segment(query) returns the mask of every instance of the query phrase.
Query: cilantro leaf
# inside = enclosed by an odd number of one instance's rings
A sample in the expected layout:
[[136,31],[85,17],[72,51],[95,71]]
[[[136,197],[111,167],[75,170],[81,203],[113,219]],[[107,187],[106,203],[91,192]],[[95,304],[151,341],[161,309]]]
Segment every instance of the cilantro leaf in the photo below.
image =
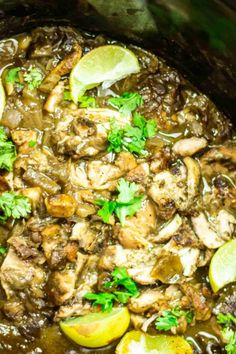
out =
[[113,151],[117,153],[121,152],[123,150],[122,145],[123,147],[123,139],[124,133],[122,129],[119,129],[118,125],[116,124],[114,120],[112,120],[111,125],[111,129],[108,134],[108,140],[109,144],[108,148],[108,152],[112,152]]
[[143,99],[141,95],[137,93],[124,92],[120,97],[114,97],[107,100],[108,104],[118,109],[123,116],[130,115],[130,113],[137,109],[138,107],[143,105]]
[[[98,104],[97,106],[95,97],[89,96],[82,96],[78,98],[78,102],[80,103],[80,107],[85,108],[94,108],[98,107]],[[63,96],[64,96],[64,100],[68,101],[72,101],[72,98],[70,92],[70,91],[65,90]]]
[[0,255],[3,255],[7,252],[7,248],[1,245],[0,246]]
[[123,151],[128,151],[132,153],[141,154],[146,154],[145,148],[146,140],[151,137],[155,136],[157,128],[155,120],[147,120],[142,116],[139,113],[135,112],[133,120],[133,126],[127,124],[122,130],[117,125],[114,120],[111,123],[111,129],[108,135],[108,140],[109,144],[108,149],[109,152],[113,151],[117,153]]
[[97,200],[96,203],[98,205],[103,207],[98,211],[98,215],[102,218],[105,223],[109,223],[111,217],[116,207],[116,202],[104,200],[99,199],[101,200]]
[[15,146],[12,141],[8,140],[8,138],[5,131],[3,127],[0,126],[0,169],[4,169],[8,171],[12,171],[13,167],[13,164],[16,158],[16,151]]
[[236,333],[231,327],[236,324],[236,317],[229,313],[227,314],[220,313],[217,317],[217,322],[223,326],[223,328],[221,331],[223,337],[227,344],[225,347],[227,354],[236,354]]
[[225,347],[226,353],[229,354],[236,354],[236,332],[231,329],[227,327],[226,327],[221,331],[224,341],[228,342],[227,343],[227,345]]
[[111,288],[116,287],[121,285],[129,292],[130,296],[138,296],[139,294],[139,292],[136,284],[131,278],[128,274],[126,268],[124,267],[116,267],[111,274],[113,278],[114,279],[110,282],[106,282],[104,285],[105,288]]
[[6,83],[9,83],[14,85],[17,82],[19,82],[19,71],[22,69],[19,67],[16,67],[9,69],[7,72],[5,79]]
[[179,323],[178,322],[178,318],[183,317],[187,318],[186,319],[187,323],[191,323],[193,319],[193,312],[190,310],[187,311],[181,310],[178,306],[173,309],[163,311],[161,315],[156,319],[155,324],[157,330],[166,331],[170,330],[173,327],[177,327]]
[[33,140],[32,140],[28,142],[28,146],[32,148],[36,146],[37,142]]
[[115,290],[114,292],[110,293],[105,293],[107,292],[97,294],[93,293],[88,293],[83,296],[88,300],[93,301],[93,306],[100,305],[102,306],[102,311],[110,311],[112,308],[114,300],[115,301],[123,304],[127,303],[130,297],[138,296],[139,292],[136,284],[129,276],[125,268],[123,267],[118,267],[111,273],[113,280],[110,282],[106,282],[103,287],[107,289],[110,288],[116,288],[122,286],[128,291]]
[[0,221],[1,223],[5,223],[9,217],[13,217],[14,219],[18,219],[22,217],[26,217],[31,211],[31,205],[28,198],[20,195],[18,195],[14,192],[5,192],[0,195],[0,208],[2,213],[0,216]]
[[236,316],[235,318],[232,314],[228,313],[228,314],[219,313],[217,317],[217,321],[218,323],[226,326],[230,326],[232,324],[236,324]]
[[122,178],[119,181],[117,188],[117,189],[119,192],[118,199],[117,197],[117,202],[122,203],[128,203],[133,199],[135,195],[138,190],[138,185],[133,182],[131,183]]
[[84,298],[88,300],[93,301],[93,306],[100,305],[101,305],[103,313],[105,311],[111,311],[113,305],[113,301],[117,299],[115,295],[111,293],[102,293],[98,294],[92,293],[88,293],[84,295]]
[[104,223],[109,223],[110,217],[114,212],[120,221],[123,226],[125,221],[126,216],[132,216],[141,208],[144,197],[143,195],[135,196],[138,189],[137,185],[124,180],[125,179],[119,179],[117,190],[119,191],[118,198],[114,201],[96,200],[96,204],[103,207],[98,211],[98,214],[102,219]]
[[126,217],[129,216],[133,216],[137,211],[141,209],[142,203],[144,199],[144,196],[140,196],[134,198],[127,203],[127,205],[122,205],[120,202],[117,206],[115,210],[115,213],[118,218],[120,221],[121,225],[124,225]]
[[44,77],[43,73],[42,72],[39,68],[31,66],[30,67],[26,73],[25,73],[23,77],[24,77],[24,81],[28,83],[28,86],[30,90],[33,90],[39,87]]
[[116,291],[114,291],[114,293],[117,299],[117,301],[123,304],[126,304],[128,301],[131,296],[132,298],[132,294],[128,292]]
[[72,101],[72,97],[71,96],[70,91],[64,91],[63,96],[64,100],[68,101]]
[[171,311],[163,311],[162,315],[156,319],[155,324],[156,329],[159,330],[164,331],[168,331],[173,327],[177,327],[178,325],[178,321],[177,317],[172,314]]
[[80,107],[84,108],[88,108],[88,107],[92,108],[96,108],[97,106],[95,98],[91,96],[82,96],[78,98],[78,102],[80,103]]

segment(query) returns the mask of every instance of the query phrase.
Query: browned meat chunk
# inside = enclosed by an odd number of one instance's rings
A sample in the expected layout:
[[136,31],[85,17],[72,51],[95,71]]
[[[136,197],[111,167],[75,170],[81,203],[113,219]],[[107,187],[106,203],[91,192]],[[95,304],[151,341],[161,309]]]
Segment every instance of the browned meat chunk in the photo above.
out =
[[79,243],[79,247],[83,249],[85,251],[89,253],[91,253],[99,250],[99,247],[101,247],[105,239],[107,227],[106,225],[102,225],[100,222],[96,222],[90,223],[89,222],[85,220],[80,220],[82,221],[79,221],[73,226],[71,235],[70,239]]
[[159,280],[163,283],[169,283],[176,282],[179,278],[183,271],[183,267],[179,256],[167,251],[163,250],[162,250],[160,254],[158,255],[156,259],[156,263],[153,268],[151,274],[155,279]]
[[151,308],[155,308],[155,304],[157,308],[158,306],[158,302],[163,301],[165,298],[163,290],[155,289],[149,289],[144,291],[138,296],[140,297],[132,298],[130,300],[128,306],[130,310],[136,313],[143,313]]
[[63,218],[71,217],[75,212],[77,206],[77,202],[76,201],[72,196],[64,194],[58,194],[60,195],[55,195],[45,199],[45,202],[48,213],[54,217]]
[[205,321],[209,319],[211,315],[212,307],[211,303],[203,294],[203,289],[199,285],[195,286],[186,283],[181,285],[181,289],[186,296],[186,300],[190,306],[190,307],[193,306],[196,320],[203,321]]
[[149,243],[148,239],[148,235],[154,231],[156,227],[156,215],[155,208],[152,202],[146,201],[141,210],[137,212],[135,216],[127,218],[124,225],[117,224],[114,228],[114,233],[117,237],[121,245],[127,248],[134,248],[132,249],[143,247],[147,247]]
[[29,292],[30,296],[37,298],[43,298],[44,296],[43,288],[45,284],[46,280],[46,275],[42,268],[36,265],[32,262],[23,260],[18,257],[11,246],[7,255],[1,267],[1,282],[3,289],[4,289],[8,299],[14,298],[18,292]]

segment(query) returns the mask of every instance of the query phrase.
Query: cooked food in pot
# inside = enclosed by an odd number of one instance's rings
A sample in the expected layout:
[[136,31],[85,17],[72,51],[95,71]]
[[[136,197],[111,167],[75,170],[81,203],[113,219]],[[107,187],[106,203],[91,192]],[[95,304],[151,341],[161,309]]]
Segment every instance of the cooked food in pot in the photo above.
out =
[[83,33],[68,27],[43,27],[0,41],[1,80],[0,85],[0,241],[1,281],[0,354],[14,354],[139,353],[183,354],[204,353],[236,353],[236,241],[235,237],[236,181],[236,147],[234,131],[230,122],[205,95],[200,93],[176,71],[155,55],[141,48],[107,39],[103,36]]

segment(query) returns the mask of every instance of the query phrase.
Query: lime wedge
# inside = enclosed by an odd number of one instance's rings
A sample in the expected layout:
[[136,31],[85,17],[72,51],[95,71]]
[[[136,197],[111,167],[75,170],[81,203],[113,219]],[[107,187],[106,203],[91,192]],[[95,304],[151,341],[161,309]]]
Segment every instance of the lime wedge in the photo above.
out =
[[2,81],[0,78],[0,118],[1,120],[4,109],[6,100],[5,93],[2,83]]
[[130,315],[128,310],[125,306],[121,308],[114,308],[109,312],[101,312],[93,313],[75,318],[68,319],[60,322],[60,327],[63,333],[65,334],[72,340],[78,344],[85,347],[92,348],[101,347],[107,345],[114,340],[121,337],[124,334],[128,327],[130,322]]
[[82,58],[74,67],[71,72],[70,79],[70,88],[71,96],[74,102],[77,103],[78,97],[82,96],[85,92],[87,90],[97,86],[101,83],[103,83],[103,88],[107,88],[117,81],[129,75],[140,71],[140,67],[137,58],[133,52],[123,47],[115,45],[106,45],[94,49],[87,53]]
[[216,292],[228,284],[236,281],[236,239],[234,239],[229,241],[219,248],[214,255],[211,260],[209,271],[209,278],[211,286],[214,292]]
[[116,349],[116,354],[135,354],[139,353],[146,354],[193,354],[193,350],[187,341],[183,338],[179,336],[158,335],[154,336],[144,333],[140,331],[130,331],[122,338]]

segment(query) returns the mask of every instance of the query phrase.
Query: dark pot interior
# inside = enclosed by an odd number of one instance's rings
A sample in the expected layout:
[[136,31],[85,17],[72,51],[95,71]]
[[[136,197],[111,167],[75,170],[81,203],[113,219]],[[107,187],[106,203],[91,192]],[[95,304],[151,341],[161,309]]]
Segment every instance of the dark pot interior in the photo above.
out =
[[99,0],[69,0],[65,1],[59,0],[2,0],[0,6],[0,37],[4,38],[14,33],[18,33],[41,24],[63,23],[70,24],[86,30],[107,32],[111,37],[124,39],[138,43],[152,50],[166,59],[169,64],[175,67],[202,91],[210,97],[224,113],[233,118],[236,112],[236,64],[235,60],[236,50],[236,6],[233,0],[222,1],[218,0],[167,0],[113,0],[109,1]]

